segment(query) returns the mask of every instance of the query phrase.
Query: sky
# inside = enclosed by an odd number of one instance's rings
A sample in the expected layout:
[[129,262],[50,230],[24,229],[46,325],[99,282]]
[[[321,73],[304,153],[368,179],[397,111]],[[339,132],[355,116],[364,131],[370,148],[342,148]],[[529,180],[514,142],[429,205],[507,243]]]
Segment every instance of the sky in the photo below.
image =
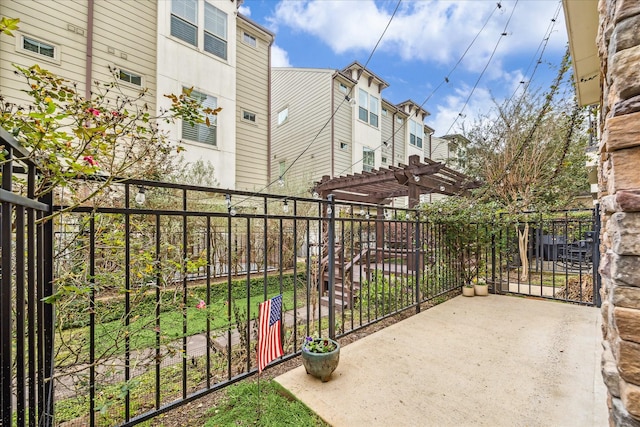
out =
[[411,99],[432,114],[424,122],[434,129],[435,136],[459,132],[461,124],[470,125],[479,117],[493,114],[496,105],[518,93],[526,86],[531,90],[548,90],[566,49],[567,37],[561,2],[554,0],[244,0],[239,12],[276,34],[272,49],[272,67],[287,67],[343,69],[356,60],[390,84],[382,93],[382,97],[395,104]]

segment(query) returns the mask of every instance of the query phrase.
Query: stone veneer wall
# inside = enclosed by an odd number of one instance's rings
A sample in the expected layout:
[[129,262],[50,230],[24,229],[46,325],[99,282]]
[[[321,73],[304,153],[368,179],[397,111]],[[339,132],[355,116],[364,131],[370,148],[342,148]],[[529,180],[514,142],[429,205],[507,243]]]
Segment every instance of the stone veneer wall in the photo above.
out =
[[600,270],[602,277],[602,303],[604,350],[602,362],[602,373],[609,392],[610,424],[614,426],[640,427],[640,0],[599,0],[599,29],[597,41],[603,79],[602,96],[600,161],[599,178],[602,224],[601,251],[603,255]]

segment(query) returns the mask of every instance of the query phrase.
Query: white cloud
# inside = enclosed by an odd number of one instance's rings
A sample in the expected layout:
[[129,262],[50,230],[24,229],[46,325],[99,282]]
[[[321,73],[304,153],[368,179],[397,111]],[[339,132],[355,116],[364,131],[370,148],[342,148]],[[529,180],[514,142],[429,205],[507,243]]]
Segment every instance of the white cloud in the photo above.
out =
[[243,15],[248,17],[251,16],[251,9],[247,6],[243,4],[238,8],[238,12]]
[[[554,26],[545,52],[562,52],[566,43],[566,34],[560,2],[549,0],[518,0],[486,0],[403,0],[382,41],[377,49],[403,66],[395,67],[391,77],[385,77],[394,86],[403,79],[402,68],[406,66],[407,74],[412,76],[429,67],[451,70],[477,35],[477,37],[445,87],[456,88],[449,96],[439,92],[426,107],[433,114],[426,121],[438,137],[447,132],[459,132],[461,124],[468,126],[482,114],[495,114],[494,95],[501,102],[523,87],[533,69],[528,67],[538,59],[543,39]],[[281,0],[267,19],[270,29],[275,32],[286,27],[294,33],[306,33],[324,43],[336,54],[351,54],[357,58],[368,57],[391,18],[396,1],[369,0]],[[479,84],[460,118],[460,112],[481,71],[485,68],[495,48],[495,53]],[[274,67],[278,56],[282,55],[282,66],[289,66],[287,52],[275,46],[272,52]],[[550,20],[560,10],[555,23]],[[509,19],[506,35],[502,34]],[[385,92],[390,96],[393,87]],[[419,91],[414,86],[412,94]],[[496,1],[502,4],[497,9]],[[438,81],[432,80],[433,87]],[[491,87],[497,92],[492,94]]]
[[271,48],[271,67],[291,67],[287,51],[274,44]]
[[490,90],[485,87],[475,89],[473,95],[465,107],[465,103],[473,87],[466,86],[456,89],[454,94],[447,96],[440,100],[439,104],[431,116],[427,118],[426,123],[435,130],[435,135],[440,136],[452,133],[460,133],[463,126],[468,127],[474,123],[481,115],[487,115],[491,116],[495,110],[495,103]]
[[[499,45],[494,58],[496,64],[507,55],[523,51],[531,52],[539,46],[559,2],[547,1],[520,1],[509,24],[506,36],[501,36],[515,3],[509,0],[503,0],[501,9],[496,7],[496,1],[469,1],[405,0],[401,5],[378,48],[407,62],[418,60],[424,62],[434,61],[440,64],[454,65],[487,20],[493,10],[493,15],[468,52],[461,66],[468,70],[480,72],[500,39]],[[287,26],[296,31],[305,32],[320,39],[337,54],[348,52],[368,52],[372,50],[390,19],[395,2],[377,3],[373,0],[317,0],[285,1],[279,3],[269,21],[275,30],[280,26]],[[550,47],[561,48],[566,42],[561,13],[555,25],[556,30],[550,39]]]

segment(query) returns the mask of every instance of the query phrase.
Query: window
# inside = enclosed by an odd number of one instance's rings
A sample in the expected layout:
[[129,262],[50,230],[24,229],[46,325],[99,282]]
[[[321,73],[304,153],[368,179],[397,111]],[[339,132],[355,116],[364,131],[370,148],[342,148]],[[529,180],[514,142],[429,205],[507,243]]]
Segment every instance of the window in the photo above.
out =
[[363,171],[366,172],[370,172],[374,169],[375,163],[375,155],[374,151],[364,146],[363,151]]
[[378,98],[371,96],[370,97],[370,107],[369,122],[372,126],[377,127],[378,127],[379,110],[379,105]]
[[120,68],[118,75],[119,80],[138,86],[142,86],[142,77],[131,72],[121,69]]
[[340,148],[344,150],[347,150],[348,146],[349,145],[345,142],[340,142]]
[[197,0],[173,0],[171,8],[171,35],[197,47],[197,34],[198,30],[197,23],[198,18],[197,15],[198,4]]
[[279,160],[279,176],[281,177],[285,174],[286,170],[286,162],[285,160],[281,160],[280,162]]
[[396,120],[398,124],[402,124],[403,122],[403,118],[401,117],[396,117]]
[[358,99],[359,101],[359,119],[370,124],[375,127],[378,127],[379,109],[379,100],[362,89],[359,89]]
[[286,121],[288,117],[288,108],[289,107],[285,108],[279,112],[278,113],[278,125],[280,125]]
[[342,93],[346,94],[348,93],[348,89],[347,86],[342,83],[339,83],[339,89]]
[[[206,2],[200,3],[196,0],[172,0],[171,7],[171,20],[170,31],[171,35],[205,51],[223,59],[227,59],[227,14],[217,8]],[[203,28],[203,35],[199,42],[199,28]],[[199,16],[199,4],[204,4],[204,10],[200,9],[200,19]],[[200,47],[199,43],[204,43]]]
[[255,123],[256,121],[256,115],[257,114],[246,111],[243,111],[243,120],[249,121]]
[[382,114],[383,116],[387,116],[388,115],[388,111],[387,109],[383,107],[382,110]]
[[253,36],[245,32],[243,34],[243,41],[247,44],[253,47],[257,47],[257,39]]
[[44,56],[51,59],[57,59],[58,54],[57,47],[51,44],[46,43],[27,36],[21,36],[21,45],[19,45],[21,50],[26,52]]
[[384,164],[386,164],[388,160],[387,157],[383,156],[382,155],[381,162]]
[[[201,142],[217,146],[217,115],[207,115],[206,117],[209,119],[210,125],[197,123],[193,125],[184,120],[182,122],[182,139]],[[191,92],[191,98],[199,100],[204,108],[208,107],[213,109],[217,108],[217,98],[198,92],[194,91]]]
[[410,144],[415,146],[419,148],[423,148],[424,129],[423,125],[413,120],[410,120]]
[[217,8],[205,2],[204,23],[204,50],[217,56],[223,59],[227,59],[227,15]]
[[368,94],[365,90],[359,89],[359,119],[363,121],[368,122]]

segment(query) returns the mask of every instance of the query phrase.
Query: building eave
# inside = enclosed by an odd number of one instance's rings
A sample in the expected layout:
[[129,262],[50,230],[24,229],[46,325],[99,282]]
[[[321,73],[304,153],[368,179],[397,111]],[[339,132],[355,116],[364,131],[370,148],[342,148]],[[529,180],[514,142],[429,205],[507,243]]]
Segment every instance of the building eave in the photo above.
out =
[[600,103],[601,84],[600,75],[600,63],[596,41],[598,33],[598,0],[563,0],[563,5],[570,50],[574,71],[574,78],[577,90],[578,101],[581,106],[591,105]]

